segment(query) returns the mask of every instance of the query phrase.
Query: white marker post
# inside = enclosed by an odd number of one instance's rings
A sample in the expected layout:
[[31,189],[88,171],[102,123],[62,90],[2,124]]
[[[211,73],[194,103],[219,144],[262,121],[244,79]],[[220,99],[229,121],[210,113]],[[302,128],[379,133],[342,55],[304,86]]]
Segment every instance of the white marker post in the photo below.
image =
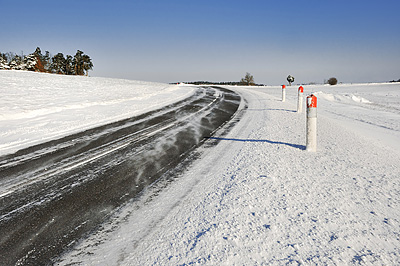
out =
[[307,115],[306,134],[307,132],[306,141],[306,150],[310,152],[316,152],[317,146],[317,97],[312,94],[311,95],[307,97]]
[[284,85],[282,85],[282,102],[285,102],[286,98],[286,86]]
[[298,90],[298,95],[297,110],[298,113],[302,113],[303,105],[303,93],[304,89],[301,85]]

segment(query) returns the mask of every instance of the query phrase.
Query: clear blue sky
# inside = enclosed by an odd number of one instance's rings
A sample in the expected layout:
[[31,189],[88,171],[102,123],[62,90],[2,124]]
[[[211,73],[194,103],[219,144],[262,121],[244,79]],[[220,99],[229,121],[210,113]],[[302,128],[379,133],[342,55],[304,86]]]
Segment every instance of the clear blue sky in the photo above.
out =
[[204,0],[200,1],[182,0],[70,0],[66,1],[48,0],[0,0],[1,17],[0,36],[0,51],[30,54],[38,46],[44,51],[49,50],[53,55],[59,52],[74,55],[77,49],[82,50],[92,58],[95,67],[89,75],[162,82],[206,80],[215,81],[238,81],[249,71],[258,83],[277,85],[284,83],[289,73],[296,78],[295,83],[321,82],[333,76],[344,82],[365,82],[386,81],[400,78],[400,0],[337,0],[333,1],[315,0],[274,1],[260,0]]

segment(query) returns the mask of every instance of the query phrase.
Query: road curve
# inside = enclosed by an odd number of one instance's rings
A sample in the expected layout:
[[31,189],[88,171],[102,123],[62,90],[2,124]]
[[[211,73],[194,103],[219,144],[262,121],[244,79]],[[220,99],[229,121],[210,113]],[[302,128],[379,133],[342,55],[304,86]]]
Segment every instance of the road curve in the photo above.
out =
[[96,230],[119,206],[136,197],[145,187],[159,179],[163,174],[175,167],[226,122],[230,120],[238,109],[241,99],[239,95],[229,90],[215,87],[198,88],[194,95],[184,100],[155,111],[56,140],[19,151],[14,154],[0,157],[0,265],[41,265],[52,264],[59,255],[75,243],[79,238]]

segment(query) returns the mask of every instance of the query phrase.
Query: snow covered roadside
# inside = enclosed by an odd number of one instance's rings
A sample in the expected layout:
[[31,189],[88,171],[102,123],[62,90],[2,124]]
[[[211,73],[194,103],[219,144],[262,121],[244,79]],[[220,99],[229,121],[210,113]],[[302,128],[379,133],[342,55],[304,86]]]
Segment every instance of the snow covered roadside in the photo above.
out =
[[[77,262],[86,265],[95,265],[101,262],[110,265],[259,265],[308,264],[339,265],[364,263],[368,265],[396,265],[400,263],[400,155],[397,146],[400,142],[399,85],[376,85],[381,93],[392,94],[390,98],[378,100],[373,98],[375,94],[367,91],[373,86],[305,87],[305,95],[316,90],[319,97],[318,124],[318,153],[305,152],[305,115],[296,113],[295,97],[297,88],[288,91],[286,103],[280,102],[280,88],[234,88],[248,100],[249,107],[240,121],[216,147],[204,149],[204,154],[185,175],[180,177],[156,196],[126,207],[121,213],[117,223],[108,227],[80,244],[75,251],[63,258],[62,264]],[[354,100],[350,93],[376,104],[363,106],[365,102]],[[389,135],[390,141],[381,140],[381,134]],[[386,106],[390,102],[389,111]]]
[[20,149],[112,122],[127,118],[153,110],[188,97],[195,92],[193,88],[157,83],[105,78],[74,76],[69,76],[21,71],[0,70],[0,155],[14,152]]

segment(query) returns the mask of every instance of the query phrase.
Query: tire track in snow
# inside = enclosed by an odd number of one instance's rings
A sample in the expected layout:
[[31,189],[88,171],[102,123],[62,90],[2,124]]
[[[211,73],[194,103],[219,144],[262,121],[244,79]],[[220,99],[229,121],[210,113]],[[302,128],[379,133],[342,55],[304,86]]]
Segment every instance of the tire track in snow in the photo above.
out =
[[134,198],[145,188],[157,180],[167,171],[174,168],[219,127],[232,117],[240,103],[240,96],[228,90],[215,88],[205,88],[200,90],[193,97],[153,112],[39,145],[0,158],[0,182],[1,186],[0,209],[0,262],[5,265],[18,264],[49,264],[60,254],[73,245],[81,237],[99,227],[121,205]]

